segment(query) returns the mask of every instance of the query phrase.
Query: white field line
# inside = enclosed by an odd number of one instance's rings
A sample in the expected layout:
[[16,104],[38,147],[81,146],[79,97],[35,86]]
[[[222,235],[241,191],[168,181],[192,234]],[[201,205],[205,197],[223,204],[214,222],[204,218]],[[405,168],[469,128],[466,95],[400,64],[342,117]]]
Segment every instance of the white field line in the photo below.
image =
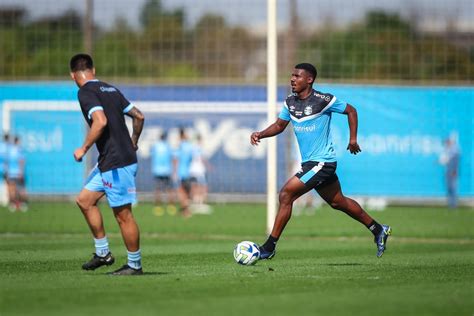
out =
[[[222,240],[237,241],[243,238],[244,236],[238,235],[206,234],[195,234],[157,233],[141,233],[141,237],[149,239],[176,240]],[[404,237],[391,236],[390,241],[392,242],[408,244],[451,244],[474,245],[474,239],[462,238],[448,238]],[[90,237],[89,234],[85,234],[79,233],[75,234],[67,233],[14,233],[7,232],[3,233],[0,233],[0,239],[32,238],[44,238],[48,239],[53,238],[56,240],[59,238],[68,239],[77,238],[81,237],[86,238]],[[319,236],[315,237],[297,236],[288,236],[284,239],[295,241],[301,240],[310,241],[342,241],[357,242],[371,240],[371,237],[350,237],[346,236],[336,237],[327,237]],[[259,235],[251,236],[245,235],[246,238],[256,240],[262,239],[263,237]],[[121,238],[121,235],[116,233],[110,233],[107,235],[113,238]]]

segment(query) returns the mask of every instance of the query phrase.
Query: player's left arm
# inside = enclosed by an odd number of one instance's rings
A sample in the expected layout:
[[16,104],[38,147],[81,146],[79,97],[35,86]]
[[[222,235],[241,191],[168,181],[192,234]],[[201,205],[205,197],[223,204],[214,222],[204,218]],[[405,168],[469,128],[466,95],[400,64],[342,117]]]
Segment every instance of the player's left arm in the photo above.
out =
[[143,114],[137,107],[133,106],[126,114],[132,118],[132,135],[131,137],[133,146],[135,150],[138,150],[138,141],[140,136],[143,129],[144,123],[145,118]]
[[359,144],[357,143],[357,139],[358,119],[357,110],[352,105],[348,104],[347,105],[343,113],[347,115],[348,117],[348,122],[350,133],[350,139],[347,148],[350,152],[351,153],[355,155],[361,151]]
[[99,138],[102,134],[107,124],[107,119],[103,110],[96,110],[91,115],[92,123],[90,128],[86,136],[86,138],[82,146],[74,151],[74,157],[76,161],[80,162],[84,156],[87,152]]

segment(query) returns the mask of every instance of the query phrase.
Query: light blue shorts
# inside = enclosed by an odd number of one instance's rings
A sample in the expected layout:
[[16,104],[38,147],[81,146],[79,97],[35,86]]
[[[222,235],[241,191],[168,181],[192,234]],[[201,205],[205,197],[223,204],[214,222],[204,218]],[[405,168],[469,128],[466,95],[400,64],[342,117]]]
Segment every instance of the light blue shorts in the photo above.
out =
[[101,173],[97,166],[92,170],[86,181],[85,189],[96,192],[105,192],[109,204],[111,208],[122,206],[128,204],[132,204],[136,202],[136,192],[135,179],[137,171],[137,164],[135,163],[124,167],[111,170]]

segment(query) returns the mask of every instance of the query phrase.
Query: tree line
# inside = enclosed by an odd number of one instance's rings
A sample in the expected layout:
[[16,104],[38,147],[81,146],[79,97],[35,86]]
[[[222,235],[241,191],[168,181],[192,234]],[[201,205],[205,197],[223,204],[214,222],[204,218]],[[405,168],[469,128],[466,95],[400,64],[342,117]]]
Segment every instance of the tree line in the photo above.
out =
[[[261,35],[257,35],[242,26],[230,26],[223,16],[212,14],[203,15],[194,26],[186,26],[186,13],[184,9],[166,10],[159,0],[150,0],[144,5],[140,18],[141,26],[138,30],[130,27],[124,19],[118,19],[112,28],[103,31],[94,25],[93,55],[101,77],[127,78],[160,83],[231,83],[264,82],[266,69],[265,64],[266,39]],[[441,81],[470,82],[473,78],[474,47],[471,42],[467,47],[457,45],[446,35],[433,35],[421,33],[409,22],[398,15],[379,11],[368,12],[363,20],[344,30],[327,27],[311,32],[300,32],[289,36],[296,36],[294,61],[281,60],[286,54],[279,54],[279,65],[307,61],[317,65],[323,79],[330,80],[363,80],[367,81],[386,80]],[[44,18],[32,21],[27,18],[27,11],[20,9],[0,9],[0,78],[6,80],[49,78],[47,79],[63,79],[68,70],[68,61],[73,54],[83,51],[83,18],[76,11],[68,11],[60,16]],[[279,50],[286,50],[284,37],[288,35],[280,34]],[[281,73],[287,74],[290,69],[279,69]]]

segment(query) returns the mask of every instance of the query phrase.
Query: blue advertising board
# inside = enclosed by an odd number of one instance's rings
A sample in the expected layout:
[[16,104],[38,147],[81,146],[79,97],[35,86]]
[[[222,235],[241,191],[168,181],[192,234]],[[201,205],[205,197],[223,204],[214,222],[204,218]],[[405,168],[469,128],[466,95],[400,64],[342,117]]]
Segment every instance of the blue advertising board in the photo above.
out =
[[[443,140],[450,135],[456,135],[461,152],[459,190],[462,197],[474,197],[473,162],[473,89],[466,87],[417,87],[338,85],[323,84],[315,88],[333,94],[357,108],[359,120],[359,142],[363,152],[355,157],[345,150],[349,134],[346,115],[333,114],[332,133],[338,156],[338,173],[345,193],[372,196],[401,197],[441,197],[445,195],[443,166],[438,163],[443,149]],[[250,132],[266,127],[265,100],[265,87],[241,86],[200,87],[146,86],[118,86],[132,102],[145,109],[146,123],[139,150],[140,168],[137,180],[138,190],[152,192],[154,184],[150,172],[149,149],[161,130],[168,130],[172,139],[178,127],[185,127],[191,136],[200,133],[205,140],[204,149],[212,167],[208,173],[211,192],[242,193],[264,193],[266,188],[265,139],[258,148],[249,145]],[[72,151],[83,142],[85,125],[76,100],[77,89],[72,83],[0,84],[0,107],[9,104],[9,125],[12,132],[21,136],[27,159],[27,189],[33,193],[73,193],[80,190],[87,167],[72,160]],[[280,186],[288,176],[287,168],[294,154],[288,141],[292,136],[284,134],[278,136],[278,180]],[[64,109],[54,108],[47,111],[41,110],[45,103],[63,103]],[[27,110],[21,103],[39,103],[36,110]],[[202,103],[210,104],[216,111],[199,111]],[[258,110],[246,113],[246,103],[255,103]],[[283,102],[287,88],[279,88],[279,99]],[[235,102],[242,104],[242,111],[227,111],[226,109],[238,107]],[[194,105],[194,110],[190,113],[180,108]]]

